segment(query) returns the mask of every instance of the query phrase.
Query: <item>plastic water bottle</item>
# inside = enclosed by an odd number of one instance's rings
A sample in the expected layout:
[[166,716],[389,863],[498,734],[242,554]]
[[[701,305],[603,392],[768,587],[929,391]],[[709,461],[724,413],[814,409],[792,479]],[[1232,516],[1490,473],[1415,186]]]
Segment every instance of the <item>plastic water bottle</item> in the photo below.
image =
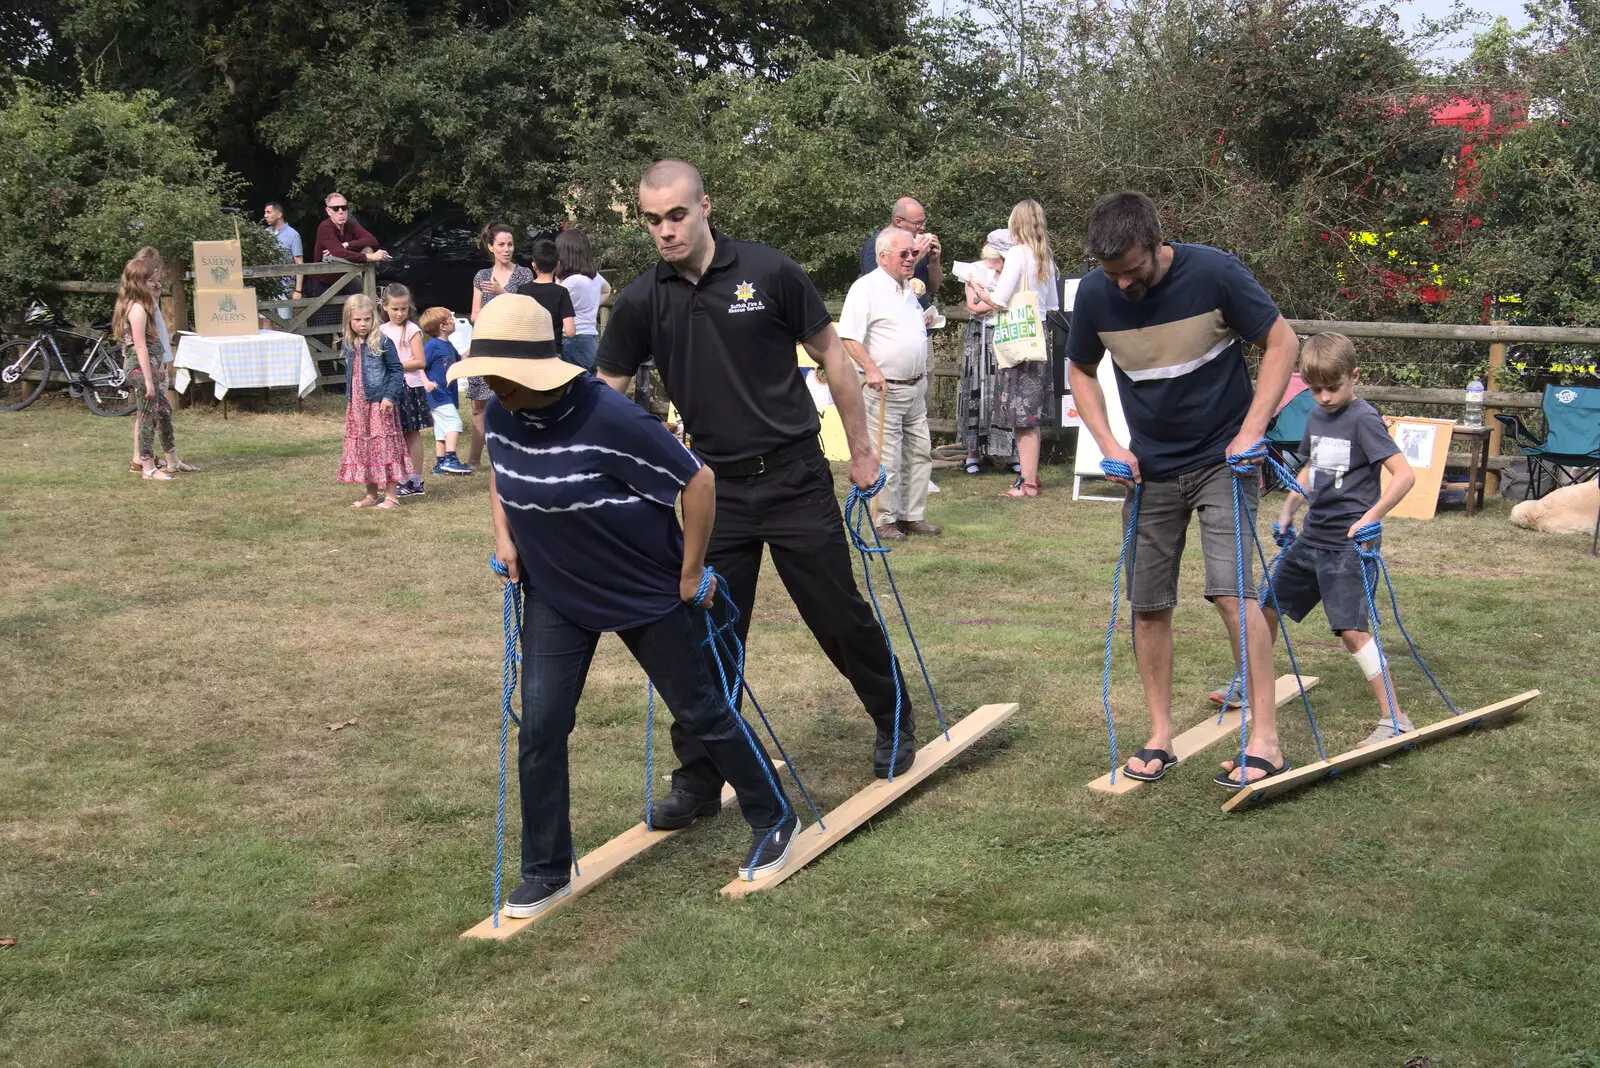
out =
[[1468,385],[1465,392],[1465,412],[1463,422],[1464,427],[1482,427],[1484,423],[1484,404],[1485,386],[1481,381],[1475,378]]

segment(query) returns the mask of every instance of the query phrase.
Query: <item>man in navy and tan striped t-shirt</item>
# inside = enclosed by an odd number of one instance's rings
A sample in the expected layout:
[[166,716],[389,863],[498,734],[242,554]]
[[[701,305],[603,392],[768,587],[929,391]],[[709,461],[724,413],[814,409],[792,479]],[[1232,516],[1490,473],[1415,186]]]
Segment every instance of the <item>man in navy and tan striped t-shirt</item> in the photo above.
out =
[[[1088,252],[1100,263],[1078,287],[1068,346],[1070,386],[1085,426],[1107,459],[1126,462],[1142,489],[1130,587],[1141,679],[1153,733],[1123,770],[1131,778],[1154,781],[1178,760],[1172,750],[1172,612],[1177,600],[1177,578],[1190,518],[1198,512],[1206,573],[1205,596],[1217,606],[1237,650],[1241,600],[1233,506],[1235,476],[1225,459],[1246,452],[1262,438],[1293,371],[1299,340],[1268,294],[1238,258],[1210,246],[1165,242],[1156,206],[1142,193],[1126,192],[1105,196],[1092,208],[1087,225]],[[1250,562],[1253,546],[1245,550],[1243,584],[1249,659],[1248,695],[1252,722],[1244,770],[1227,763],[1217,782],[1233,789],[1287,769],[1277,735],[1270,640],[1255,598]],[[1130,432],[1130,448],[1123,448],[1113,436],[1095,369],[1108,350]],[[1254,522],[1258,480],[1253,474],[1238,481],[1246,506],[1241,522]],[[1255,389],[1243,354],[1247,341],[1265,348]]]

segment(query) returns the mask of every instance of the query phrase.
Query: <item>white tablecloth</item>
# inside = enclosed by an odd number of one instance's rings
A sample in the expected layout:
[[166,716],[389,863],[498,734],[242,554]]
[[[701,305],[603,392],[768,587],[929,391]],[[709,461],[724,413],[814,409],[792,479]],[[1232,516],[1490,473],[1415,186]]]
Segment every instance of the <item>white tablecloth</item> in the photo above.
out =
[[215,381],[217,398],[222,398],[230,389],[297,386],[300,397],[308,395],[317,386],[318,372],[305,337],[284,331],[261,331],[254,335],[209,338],[191,334],[180,335],[173,365],[177,370],[173,386],[181,393],[189,389],[191,370],[203,372]]

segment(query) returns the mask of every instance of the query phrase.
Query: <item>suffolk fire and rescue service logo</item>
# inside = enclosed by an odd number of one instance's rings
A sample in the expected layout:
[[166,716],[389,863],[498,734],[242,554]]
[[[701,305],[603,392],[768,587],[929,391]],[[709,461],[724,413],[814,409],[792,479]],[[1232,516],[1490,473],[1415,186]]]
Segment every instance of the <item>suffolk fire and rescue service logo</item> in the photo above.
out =
[[756,287],[748,281],[742,281],[736,286],[735,293],[736,302],[729,306],[729,314],[764,310],[764,303],[756,299]]

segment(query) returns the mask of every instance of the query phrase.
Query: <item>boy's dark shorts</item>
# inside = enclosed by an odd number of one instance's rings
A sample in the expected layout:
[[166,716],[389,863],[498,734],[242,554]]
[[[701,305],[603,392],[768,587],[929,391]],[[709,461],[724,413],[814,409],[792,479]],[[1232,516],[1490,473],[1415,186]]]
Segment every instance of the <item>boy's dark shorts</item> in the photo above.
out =
[[[1240,595],[1233,504],[1235,475],[1225,462],[1164,480],[1145,480],[1142,485],[1132,573],[1126,580],[1134,612],[1155,612],[1176,606],[1179,569],[1191,517],[1198,511],[1206,579],[1204,595],[1209,600]],[[1240,522],[1246,531],[1244,565],[1244,598],[1254,599],[1253,565],[1255,548],[1247,533],[1256,513],[1259,478],[1253,474],[1239,480],[1242,504]],[[1131,507],[1131,495],[1123,510],[1123,530]]]
[[[1369,613],[1360,558],[1354,548],[1334,550],[1312,546],[1301,540],[1295,540],[1284,553],[1270,581],[1281,614],[1299,623],[1321,601],[1332,630],[1336,634],[1345,631],[1370,632]],[[1269,608],[1273,602],[1268,598],[1264,602]]]

